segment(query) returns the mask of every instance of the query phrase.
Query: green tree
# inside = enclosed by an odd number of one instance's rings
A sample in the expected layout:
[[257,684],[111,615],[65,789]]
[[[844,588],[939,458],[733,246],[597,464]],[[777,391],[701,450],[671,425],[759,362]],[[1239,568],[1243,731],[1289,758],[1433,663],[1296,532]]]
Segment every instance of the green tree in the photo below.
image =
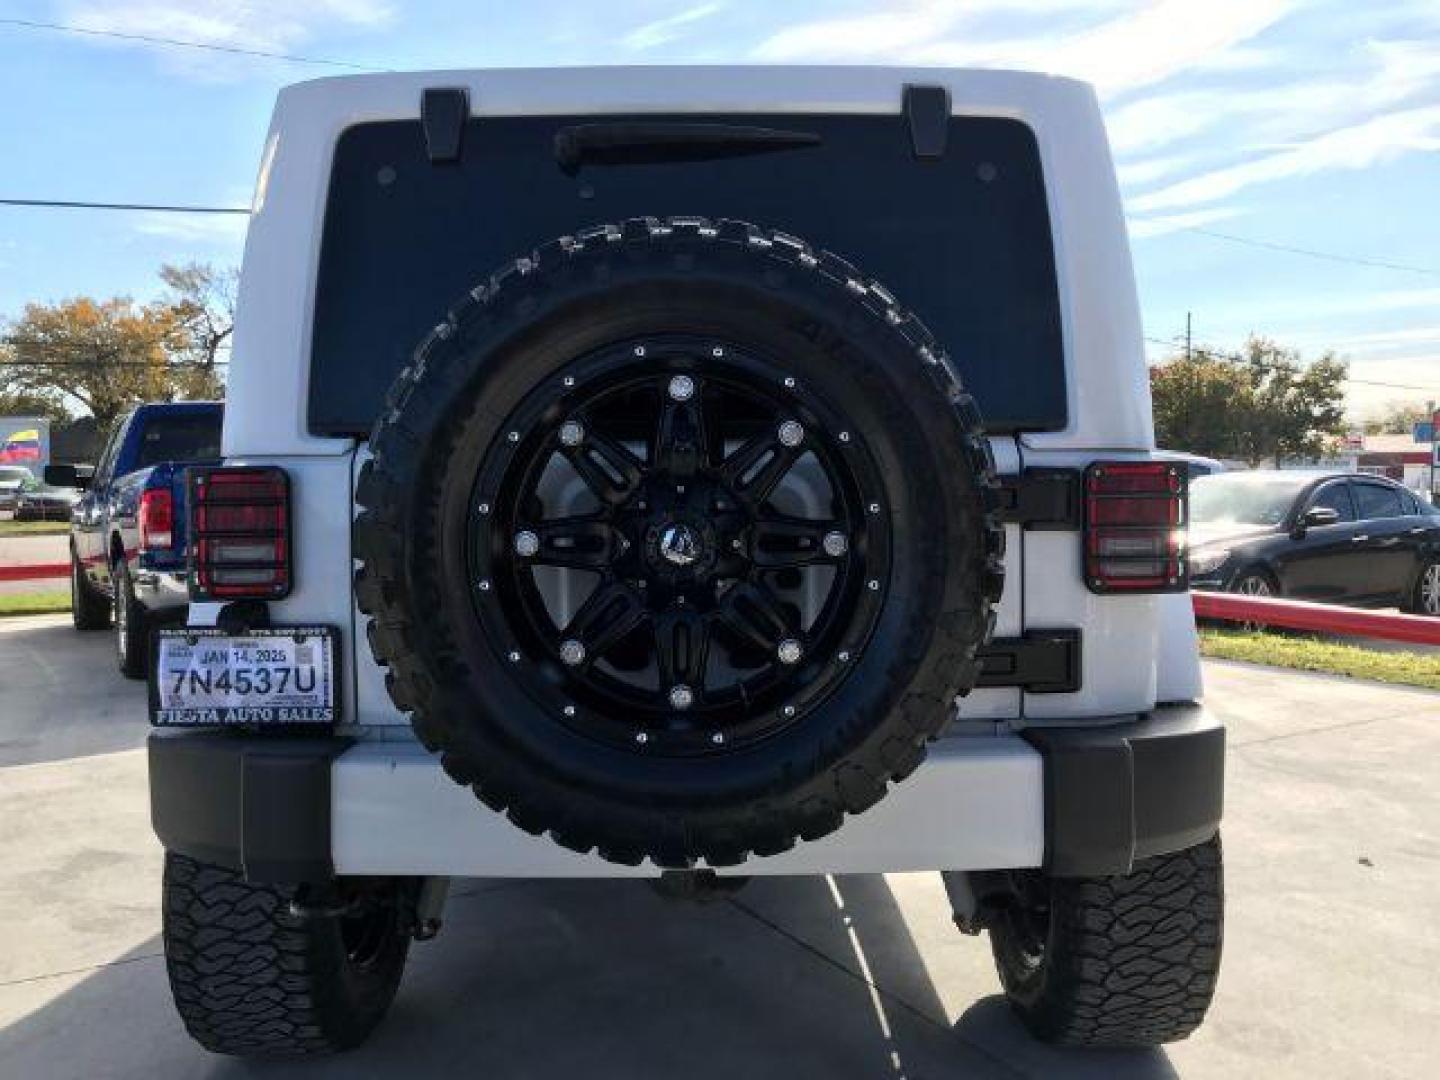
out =
[[1269,461],[1278,464],[1283,458],[1317,458],[1346,430],[1344,407],[1348,364],[1330,351],[1307,365],[1296,350],[1286,349],[1270,340],[1252,336],[1247,342],[1239,362],[1249,378],[1252,394],[1238,443],[1239,455],[1253,466]]
[[1161,362],[1150,369],[1157,443],[1163,447],[1220,457],[1243,459],[1253,466],[1286,458],[1320,456],[1331,441],[1344,433],[1344,384],[1349,366],[1331,352],[1306,365],[1298,353],[1263,338],[1251,337],[1240,355],[1231,357],[1206,352]]
[[1428,421],[1432,415],[1423,403],[1401,403],[1392,401],[1385,406],[1379,414],[1368,419],[1364,424],[1366,434],[1411,434],[1416,423]]
[[1152,367],[1150,373],[1157,446],[1215,457],[1235,457],[1238,443],[1241,412],[1236,409],[1236,402],[1248,402],[1251,395],[1249,379],[1234,363],[1197,355],[1190,358],[1179,357]]

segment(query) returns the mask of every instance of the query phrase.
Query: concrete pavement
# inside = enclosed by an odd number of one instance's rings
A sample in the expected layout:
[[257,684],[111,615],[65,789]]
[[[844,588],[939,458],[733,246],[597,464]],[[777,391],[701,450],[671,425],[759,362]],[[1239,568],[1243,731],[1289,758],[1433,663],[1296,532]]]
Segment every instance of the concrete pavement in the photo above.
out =
[[0,623],[0,744],[21,731],[0,771],[0,1075],[21,1077],[318,1076],[672,1077],[1201,1076],[1421,1076],[1440,1072],[1440,998],[1433,990],[1440,946],[1440,695],[1232,664],[1207,664],[1211,704],[1230,724],[1226,954],[1217,1001],[1207,1025],[1188,1042],[1147,1053],[1060,1054],[1028,1040],[1001,1002],[986,943],[954,932],[936,875],[758,880],[731,901],[700,906],[665,901],[637,882],[458,882],[440,938],[416,946],[394,1012],[369,1044],[346,1057],[304,1066],[256,1066],[210,1057],[187,1039],[170,1004],[158,938],[159,851],[147,827],[144,781],[143,686],[119,679],[99,641],[74,635],[63,616]]

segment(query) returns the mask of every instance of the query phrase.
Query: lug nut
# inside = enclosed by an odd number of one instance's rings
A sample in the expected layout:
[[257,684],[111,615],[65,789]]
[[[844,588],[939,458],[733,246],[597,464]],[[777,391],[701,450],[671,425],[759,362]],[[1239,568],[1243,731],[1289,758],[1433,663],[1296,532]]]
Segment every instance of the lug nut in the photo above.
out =
[[578,421],[570,420],[561,425],[559,434],[560,440],[563,445],[570,447],[578,446],[584,438],[584,428]]
[[837,557],[845,554],[848,549],[848,542],[846,537],[843,533],[836,531],[827,533],[824,537],[822,543],[823,549],[828,556]]
[[694,702],[694,694],[690,687],[683,684],[676,684],[669,692],[669,702],[672,708],[678,710],[688,709]]
[[669,397],[678,402],[683,402],[692,398],[695,392],[695,384],[692,378],[684,374],[674,376],[669,382],[668,389]]
[[784,639],[777,648],[777,656],[782,663],[789,665],[797,663],[803,655],[802,645],[795,639]]
[[585,660],[586,650],[582,643],[574,639],[566,639],[559,648],[559,655],[562,661],[569,666],[577,666]]
[[[534,532],[527,530],[522,530],[514,537],[514,550],[519,556],[527,558],[531,557],[538,553],[540,544],[538,536]],[[828,551],[828,536],[826,542]]]
[[787,420],[781,424],[778,430],[778,437],[783,446],[794,448],[802,442],[805,434],[803,426],[799,422],[792,420]]

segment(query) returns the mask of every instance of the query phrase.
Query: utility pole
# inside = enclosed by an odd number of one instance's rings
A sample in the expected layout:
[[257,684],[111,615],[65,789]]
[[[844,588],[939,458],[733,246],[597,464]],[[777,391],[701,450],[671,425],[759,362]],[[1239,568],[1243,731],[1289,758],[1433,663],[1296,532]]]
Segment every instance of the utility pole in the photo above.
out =
[[1187,310],[1186,317],[1185,344],[1185,358],[1188,362],[1192,357],[1192,338],[1191,313]]

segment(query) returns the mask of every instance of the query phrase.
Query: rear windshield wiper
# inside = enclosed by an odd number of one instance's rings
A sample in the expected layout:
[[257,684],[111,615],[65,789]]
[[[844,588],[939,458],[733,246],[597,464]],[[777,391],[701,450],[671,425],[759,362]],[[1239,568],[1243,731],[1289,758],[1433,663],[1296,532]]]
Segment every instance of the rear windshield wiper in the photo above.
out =
[[566,126],[555,133],[554,147],[556,161],[565,172],[573,174],[583,165],[652,164],[709,160],[783,151],[820,145],[823,139],[816,133],[724,124],[685,122],[631,122],[627,121]]

